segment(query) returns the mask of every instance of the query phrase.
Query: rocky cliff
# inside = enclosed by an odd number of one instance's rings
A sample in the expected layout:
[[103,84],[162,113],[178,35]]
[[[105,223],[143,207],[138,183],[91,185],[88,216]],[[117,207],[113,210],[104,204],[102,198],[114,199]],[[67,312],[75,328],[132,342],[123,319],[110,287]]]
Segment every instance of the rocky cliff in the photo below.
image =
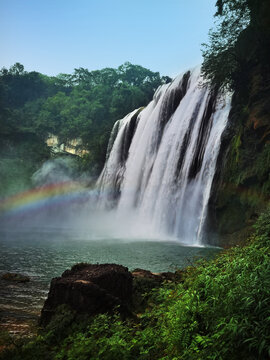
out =
[[234,84],[234,93],[228,128],[223,137],[222,149],[219,161],[220,167],[216,180],[210,205],[210,218],[222,240],[222,244],[229,244],[241,241],[242,233],[245,236],[248,229],[258,214],[266,205],[269,201],[270,193],[270,1],[256,1],[251,9],[251,24],[239,37],[236,47],[239,60],[240,70],[235,75]]

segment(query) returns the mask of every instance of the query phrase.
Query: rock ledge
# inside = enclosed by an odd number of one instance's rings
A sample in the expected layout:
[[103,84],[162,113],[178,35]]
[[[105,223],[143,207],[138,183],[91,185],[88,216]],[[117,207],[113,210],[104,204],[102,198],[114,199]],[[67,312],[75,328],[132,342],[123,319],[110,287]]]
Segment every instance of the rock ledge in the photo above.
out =
[[80,314],[94,315],[100,313],[111,312],[118,305],[120,312],[125,312],[132,300],[132,276],[126,267],[114,264],[103,264],[97,265],[81,263],[73,266],[71,270],[66,270],[61,277],[52,279],[48,296],[41,313],[40,324],[45,327],[50,321],[56,310],[59,305],[66,304]]

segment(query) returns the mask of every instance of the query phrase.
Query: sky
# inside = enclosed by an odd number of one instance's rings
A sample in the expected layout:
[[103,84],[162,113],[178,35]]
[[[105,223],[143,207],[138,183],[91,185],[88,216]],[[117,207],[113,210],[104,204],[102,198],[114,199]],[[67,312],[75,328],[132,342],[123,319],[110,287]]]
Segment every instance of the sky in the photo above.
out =
[[0,0],[0,68],[4,67],[8,68],[16,62],[23,64],[26,71],[36,71],[49,75],[56,75],[60,73],[72,73],[75,68],[84,67],[93,70],[109,67],[115,68],[127,61],[143,66],[153,71],[159,71],[162,75],[175,76],[179,73],[197,65],[202,62],[201,51],[201,43],[207,42],[209,29],[214,26],[215,0]]

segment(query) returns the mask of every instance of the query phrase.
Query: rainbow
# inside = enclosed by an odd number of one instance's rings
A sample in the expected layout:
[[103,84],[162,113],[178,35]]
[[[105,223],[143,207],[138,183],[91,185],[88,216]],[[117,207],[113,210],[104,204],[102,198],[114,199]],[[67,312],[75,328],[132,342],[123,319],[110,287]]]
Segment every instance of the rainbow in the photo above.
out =
[[[65,207],[74,204],[82,204],[98,196],[99,188],[87,187],[83,183],[74,181],[67,181],[34,188],[0,200],[0,218],[2,218],[31,214],[43,211],[53,208]],[[264,197],[263,195],[254,189],[246,188],[226,183],[223,187],[223,191],[228,194],[232,194],[240,198],[240,201],[244,203],[251,202],[258,205],[265,206],[269,203],[269,198]],[[106,189],[108,192],[110,189]]]
[[32,189],[0,200],[0,216],[13,215],[19,214],[25,212],[30,212],[44,210],[44,209],[58,206],[62,206],[73,203],[78,203],[86,202],[89,198],[90,189],[84,186],[79,182],[70,181],[68,182],[63,182],[44,186]]

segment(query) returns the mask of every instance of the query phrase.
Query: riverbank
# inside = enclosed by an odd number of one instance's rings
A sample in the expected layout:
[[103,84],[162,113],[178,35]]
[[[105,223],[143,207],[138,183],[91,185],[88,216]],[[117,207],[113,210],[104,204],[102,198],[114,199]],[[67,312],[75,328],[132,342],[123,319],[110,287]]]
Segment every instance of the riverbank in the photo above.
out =
[[85,262],[94,264],[111,263],[121,264],[132,270],[138,268],[146,268],[153,272],[159,272],[174,271],[179,268],[184,268],[194,261],[194,258],[210,258],[221,249],[188,247],[178,242],[165,239],[161,241],[138,239],[128,239],[100,238],[92,236],[90,232],[65,229],[51,228],[47,227],[37,228],[14,227],[5,231],[2,227],[0,234],[0,251],[1,255],[0,276],[8,271],[27,275],[31,280],[27,283],[11,283],[0,280],[0,308],[1,322],[0,329],[9,330],[11,334],[19,335],[21,329],[25,333],[27,329],[26,324],[30,321],[32,330],[32,322],[37,323],[38,317],[48,293],[51,279],[60,276],[67,269],[80,262]]
[[146,291],[145,303],[138,308],[133,308],[132,314],[123,318],[117,311],[113,314],[101,314],[94,316],[78,316],[74,310],[65,306],[59,308],[58,312],[46,328],[40,331],[40,335],[26,344],[13,345],[2,354],[1,359],[58,359],[79,360],[90,359],[181,359],[236,359],[264,360],[269,358],[270,342],[270,224],[270,210],[259,218],[256,224],[255,232],[244,247],[235,247],[220,254],[213,260],[201,260],[195,265],[187,267],[180,282],[166,280],[159,289]]

